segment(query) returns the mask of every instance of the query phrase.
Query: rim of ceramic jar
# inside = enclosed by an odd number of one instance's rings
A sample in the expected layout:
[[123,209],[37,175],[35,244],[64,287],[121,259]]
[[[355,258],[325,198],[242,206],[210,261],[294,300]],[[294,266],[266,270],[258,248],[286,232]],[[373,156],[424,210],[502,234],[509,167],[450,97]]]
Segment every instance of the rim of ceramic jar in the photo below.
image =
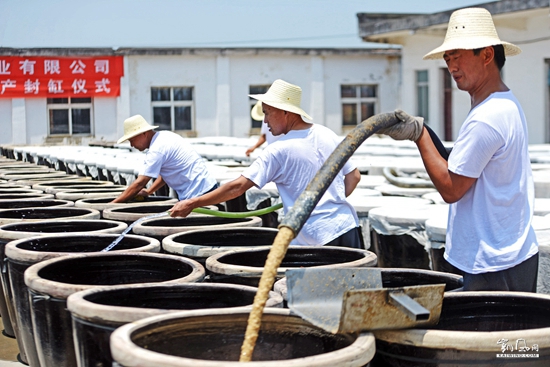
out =
[[207,235],[234,230],[249,232],[252,236],[256,233],[271,233],[276,235],[279,231],[275,228],[265,227],[232,227],[230,228],[209,228],[192,230],[181,233],[176,233],[166,236],[162,241],[162,248],[167,252],[184,256],[202,257],[205,258],[209,257],[221,252],[232,250],[244,250],[262,246],[223,246],[225,247],[194,244],[181,242],[176,242],[174,239],[180,236],[192,236],[198,234],[202,234]]
[[[161,283],[133,284],[104,287],[98,287],[85,290],[79,291],[70,295],[67,300],[67,307],[69,311],[83,318],[93,319],[101,315],[102,322],[108,321],[125,322],[133,322],[143,318],[171,312],[183,311],[180,309],[168,309],[136,307],[119,305],[114,306],[97,303],[86,298],[105,291],[114,294],[120,290],[130,290],[138,292],[148,289],[173,289],[177,287],[178,291],[185,292],[186,289],[193,290],[200,288],[214,291],[223,288],[232,291],[248,291],[255,294],[258,288],[250,286],[227,283],[192,283],[182,282],[167,284]],[[270,290],[268,299],[265,307],[282,307],[283,299],[281,295]],[[246,309],[250,313],[251,305],[227,307],[222,307],[229,309]]]
[[[476,351],[483,352],[498,352],[500,348],[496,341],[503,339],[515,340],[519,338],[527,339],[535,341],[541,349],[550,347],[550,327],[506,331],[489,331],[485,332],[471,331],[447,330],[440,330],[425,328],[420,329],[386,330],[372,331],[377,339],[393,343],[405,344],[409,346],[414,346],[432,349],[449,348],[460,350]],[[550,303],[550,295],[536,293],[520,292],[494,292],[482,291],[470,292],[464,291],[462,292],[445,292],[444,298],[467,298],[502,297],[521,297],[531,299],[544,299]]]
[[150,282],[160,284],[176,284],[182,282],[184,278],[188,282],[199,282],[203,280],[205,276],[205,271],[203,266],[199,263],[191,259],[172,255],[147,252],[137,252],[134,250],[126,252],[106,253],[99,252],[82,255],[71,255],[61,256],[36,263],[27,268],[24,273],[24,280],[28,288],[40,292],[46,293],[54,297],[64,299],[68,298],[73,293],[86,289],[104,287],[109,285],[99,285],[77,284],[67,283],[54,281],[40,277],[39,272],[46,267],[56,263],[83,259],[116,257],[154,258],[183,263],[192,268],[191,272],[186,276],[164,281]]
[[[219,274],[230,275],[236,274],[241,275],[247,273],[261,274],[263,271],[263,267],[233,265],[220,262],[220,258],[230,255],[248,252],[257,252],[266,251],[269,253],[271,246],[260,246],[258,247],[240,250],[232,250],[221,252],[211,256],[206,259],[206,268],[211,271]],[[317,267],[330,268],[373,267],[377,266],[377,255],[369,250],[351,248],[347,247],[327,246],[290,246],[287,252],[290,250],[325,249],[358,254],[363,256],[359,259],[349,262],[326,265],[311,266],[311,268],[319,268]],[[284,276],[286,270],[293,268],[283,267],[277,268],[277,276]]]
[[[12,241],[6,244],[5,249],[5,257],[9,260],[24,262],[35,263],[63,256],[78,255],[83,254],[80,252],[57,252],[33,251],[20,248],[18,246],[23,243],[35,240],[46,240],[50,237],[57,239],[65,237],[87,238],[91,237],[89,233],[64,233],[66,234],[54,235],[34,236]],[[144,246],[140,248],[139,252],[160,252],[160,241],[151,237],[129,234],[125,234],[125,237],[137,239],[145,242]],[[108,237],[114,241],[121,235],[117,234],[97,233],[92,237]],[[122,253],[135,252],[136,248],[124,250],[117,250],[116,253]],[[95,252],[87,252],[84,256],[101,253],[100,250]]]
[[[185,311],[178,311],[169,314],[149,317],[119,327],[111,335],[110,341],[112,358],[123,365],[125,361],[130,359],[130,353],[139,354],[140,366],[145,367],[157,367],[161,362],[164,367],[179,367],[185,362],[189,365],[199,365],[203,367],[242,366],[242,362],[234,361],[223,361],[201,360],[183,357],[171,356],[141,348],[132,342],[130,336],[141,327],[166,320],[214,315],[228,315],[244,312],[239,310],[219,309],[209,309],[207,310]],[[275,366],[279,367],[282,363],[285,367],[307,366],[339,366],[350,361],[350,357],[354,356],[353,361],[358,366],[366,365],[374,358],[375,348],[375,338],[371,332],[359,333],[356,340],[351,345],[331,352],[300,358],[271,361],[250,361],[246,365],[252,367]],[[286,309],[266,308],[263,314],[277,315],[295,317],[303,320],[299,316],[291,314],[290,310]]]

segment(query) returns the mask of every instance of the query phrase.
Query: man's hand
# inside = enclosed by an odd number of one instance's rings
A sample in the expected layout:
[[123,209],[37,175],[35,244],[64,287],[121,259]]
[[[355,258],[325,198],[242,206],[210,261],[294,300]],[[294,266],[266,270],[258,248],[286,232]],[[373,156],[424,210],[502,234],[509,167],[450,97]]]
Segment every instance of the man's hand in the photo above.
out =
[[423,128],[423,117],[414,117],[409,115],[403,111],[398,109],[395,112],[396,117],[402,121],[390,127],[378,130],[378,134],[384,134],[389,136],[395,140],[410,140],[416,142],[420,138]]
[[183,200],[178,202],[169,210],[169,212],[171,217],[186,217],[191,213],[194,208],[191,203],[191,200]]
[[140,196],[144,198],[146,198],[150,195],[148,191],[146,189],[142,189],[136,196]]

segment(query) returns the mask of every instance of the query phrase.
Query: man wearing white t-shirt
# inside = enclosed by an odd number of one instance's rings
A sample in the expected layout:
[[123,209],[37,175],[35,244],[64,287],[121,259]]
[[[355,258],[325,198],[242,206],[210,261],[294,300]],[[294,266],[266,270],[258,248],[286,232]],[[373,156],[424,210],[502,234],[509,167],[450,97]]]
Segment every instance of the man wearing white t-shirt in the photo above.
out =
[[532,225],[534,198],[534,183],[529,159],[527,125],[523,111],[517,99],[501,79],[500,72],[507,56],[513,56],[521,52],[518,47],[499,39],[488,10],[480,8],[456,10],[451,16],[444,44],[425,55],[423,59],[434,59],[443,58],[458,88],[468,92],[471,98],[471,109],[460,131],[447,162],[437,151],[426,129],[422,127],[422,119],[409,117],[403,122],[383,132],[397,139],[409,139],[416,142],[429,176],[444,199],[450,205],[444,258],[451,264],[463,271],[464,291],[519,291],[536,292],[538,265],[538,244]]
[[[176,192],[178,199],[182,200],[201,195],[218,187],[216,180],[208,171],[203,159],[183,137],[170,131],[153,131],[157,126],[149,125],[141,115],[136,115],[124,120],[125,135],[118,140],[119,144],[129,139],[131,146],[141,151],[147,150],[143,165],[136,180],[112,202],[125,202],[139,195],[149,196],[166,184]],[[149,188],[145,189],[146,185],[153,178],[157,178]]]
[[[240,177],[203,196],[179,202],[171,210],[171,216],[186,216],[196,207],[215,204],[237,197],[253,186],[261,187],[270,182],[275,182],[284,206],[284,212],[287,213],[329,156],[341,141],[336,134],[326,127],[305,121],[312,118],[300,108],[301,96],[301,88],[279,79],[275,81],[265,94],[250,96],[262,102],[265,122],[274,136],[284,135],[280,139],[266,147],[252,164],[244,171]],[[324,246],[322,245],[362,248],[357,215],[353,207],[347,202],[346,197],[354,190],[360,179],[360,174],[356,167],[348,162],[337,175],[310,215],[299,234],[292,240],[291,245]]]

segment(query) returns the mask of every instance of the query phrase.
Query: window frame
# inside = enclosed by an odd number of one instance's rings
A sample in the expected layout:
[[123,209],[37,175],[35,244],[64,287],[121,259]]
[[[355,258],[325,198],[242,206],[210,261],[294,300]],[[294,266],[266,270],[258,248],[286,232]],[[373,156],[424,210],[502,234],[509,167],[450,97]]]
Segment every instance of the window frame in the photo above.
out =
[[[377,114],[379,110],[379,84],[357,84],[340,84],[340,104],[342,112],[341,113],[341,123],[342,129],[352,129],[359,125],[363,120],[361,114],[361,107],[362,103],[367,103],[373,105],[373,115]],[[356,121],[355,125],[349,124],[345,124],[344,117],[344,104],[354,104],[356,111]],[[356,97],[342,97],[342,87],[355,87],[356,91]],[[363,87],[374,88],[375,93],[375,97],[361,97],[361,88]],[[372,117],[369,116],[365,118]]]
[[[93,97],[62,97],[60,98],[46,98],[47,107],[48,125],[47,130],[48,136],[55,137],[78,136],[94,136]],[[90,113],[90,133],[73,133],[73,123],[72,110],[74,109],[89,109]],[[50,110],[68,110],[68,119],[69,129],[68,133],[64,133],[56,134],[51,132],[51,128],[52,122],[50,116]],[[52,99],[64,99],[68,99],[68,103],[50,103],[49,100]],[[88,102],[72,102],[73,99],[81,99],[84,98],[88,98],[91,100]]]
[[546,143],[550,142],[550,58],[546,58],[544,61],[545,65],[546,78],[545,103],[545,111],[546,117],[545,130],[545,141]]
[[[155,107],[170,107],[170,131],[175,132],[194,132],[196,127],[195,112],[195,86],[151,86],[150,89],[151,115],[153,124],[156,124],[154,120],[155,112]],[[190,107],[191,110],[190,114],[191,124],[190,129],[175,129],[175,107]],[[170,90],[170,100],[157,101],[153,101],[153,89],[155,88],[161,89],[166,88]],[[174,100],[174,90],[179,88],[184,88],[191,89],[191,100]]]
[[[429,123],[430,120],[429,109],[430,100],[429,95],[429,70],[424,69],[422,70],[416,70],[415,73],[416,102],[416,115],[424,118],[424,123]],[[419,81],[420,73],[425,73],[426,79],[425,81]],[[422,96],[426,96],[426,101],[423,100]]]

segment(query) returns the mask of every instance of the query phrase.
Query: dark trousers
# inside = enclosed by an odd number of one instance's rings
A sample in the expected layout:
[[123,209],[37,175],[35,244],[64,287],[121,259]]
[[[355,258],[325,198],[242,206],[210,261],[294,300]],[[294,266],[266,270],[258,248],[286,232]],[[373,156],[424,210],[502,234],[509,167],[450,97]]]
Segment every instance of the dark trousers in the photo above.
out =
[[220,185],[217,182],[214,186],[204,193],[202,195],[206,194],[207,193],[211,192],[218,188],[219,188]]
[[[220,185],[217,183],[207,191],[203,193],[200,195],[198,196],[201,196],[215,190],[215,189],[219,188]],[[183,200],[185,199],[178,198],[178,200]]]
[[329,246],[348,247],[360,249],[366,249],[362,238],[361,227],[356,227],[352,229],[326,244],[323,246]]
[[511,291],[536,292],[538,271],[539,253],[511,268],[500,271],[477,274],[470,274],[465,272],[463,275],[464,291]]

